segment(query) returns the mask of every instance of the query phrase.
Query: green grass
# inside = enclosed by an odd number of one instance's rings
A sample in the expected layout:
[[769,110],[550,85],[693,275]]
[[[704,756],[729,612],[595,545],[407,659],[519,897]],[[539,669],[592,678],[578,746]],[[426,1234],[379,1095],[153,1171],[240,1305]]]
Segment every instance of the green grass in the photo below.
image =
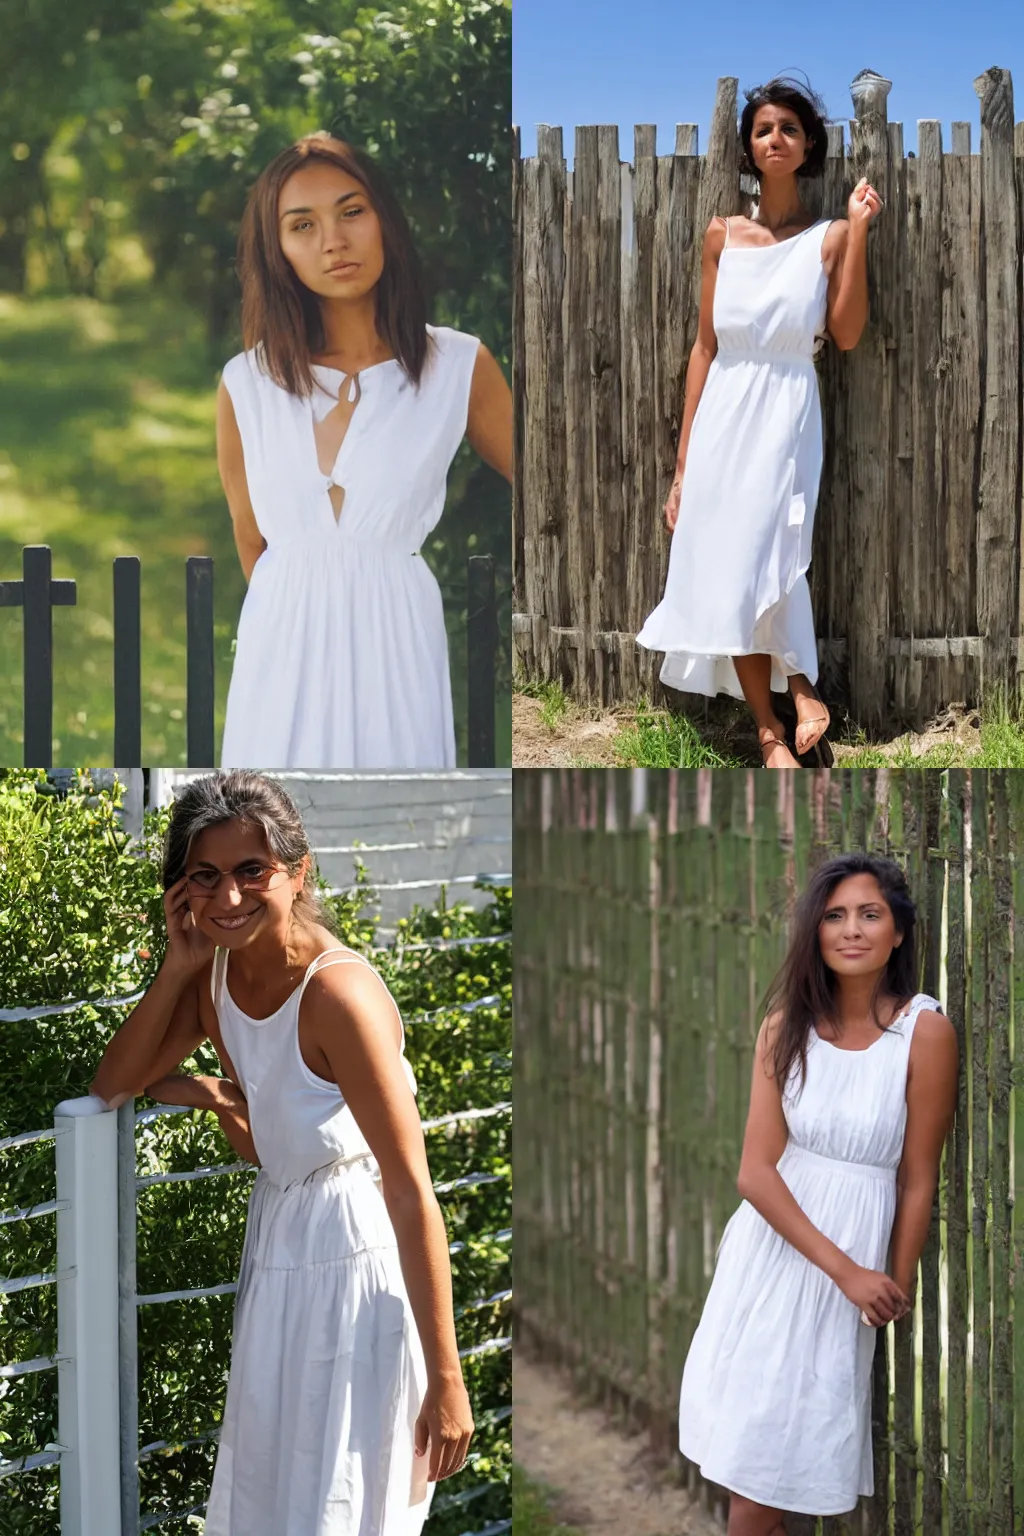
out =
[[[214,557],[216,744],[219,751],[237,620],[245,590],[216,464],[215,401],[218,372],[226,358],[208,357],[202,316],[157,287],[137,287],[108,302],[85,297],[0,297],[0,581],[21,578],[23,545],[43,543],[53,548],[53,577],[76,580],[76,604],[54,610],[54,761],[62,765],[113,763],[113,697],[112,559],[121,555],[140,555],[143,699],[142,763],[184,765],[186,749],[185,559],[191,554]],[[23,761],[22,609],[0,607],[0,766],[18,766]],[[450,646],[461,761],[464,741],[465,626],[459,613]],[[497,762],[511,761],[511,709],[508,695],[498,701]]]
[[539,1483],[529,1478],[520,1465],[513,1461],[512,1474],[512,1536],[582,1536],[577,1529],[558,1523],[551,1513],[552,1494]]
[[687,716],[672,714],[641,705],[632,724],[624,725],[616,735],[613,744],[619,766],[666,768],[729,767],[745,766],[742,759],[720,751],[703,739]]
[[561,724],[571,706],[568,698],[560,681],[516,681],[516,691],[527,697],[542,700],[542,707],[540,713],[541,719],[546,728],[553,731]]

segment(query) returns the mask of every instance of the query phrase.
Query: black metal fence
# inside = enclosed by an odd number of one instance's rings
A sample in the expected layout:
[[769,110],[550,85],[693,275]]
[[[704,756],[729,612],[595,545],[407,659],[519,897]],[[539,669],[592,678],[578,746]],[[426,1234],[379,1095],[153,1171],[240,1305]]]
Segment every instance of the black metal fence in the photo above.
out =
[[[0,581],[0,607],[22,607],[24,618],[23,672],[24,766],[52,768],[54,647],[52,613],[55,606],[75,606],[77,585],[73,579],[53,579],[51,547],[37,544],[24,547],[22,579]],[[467,583],[467,758],[469,767],[495,767],[495,685],[498,632],[493,555],[469,556]],[[123,767],[142,767],[141,560],[128,555],[113,560],[113,626],[114,764]],[[188,767],[213,767],[215,730],[213,558],[195,555],[186,559],[186,623],[187,657],[186,751]]]

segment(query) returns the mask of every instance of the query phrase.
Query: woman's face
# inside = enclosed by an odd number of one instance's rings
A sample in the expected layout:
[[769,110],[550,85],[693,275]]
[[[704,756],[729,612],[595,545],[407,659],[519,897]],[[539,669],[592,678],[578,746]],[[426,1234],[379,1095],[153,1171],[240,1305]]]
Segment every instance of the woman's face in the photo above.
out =
[[885,968],[893,948],[902,943],[902,936],[897,932],[892,913],[874,876],[867,874],[856,874],[841,880],[829,897],[818,928],[820,949],[825,964],[840,977],[856,978],[877,974]]
[[759,106],[754,115],[750,136],[751,154],[756,168],[762,177],[794,174],[807,158],[812,142],[805,132],[798,116],[791,108],[776,103]]
[[384,269],[384,245],[379,218],[362,184],[337,166],[321,161],[310,161],[285,181],[278,199],[278,228],[282,251],[301,282],[320,298],[349,301],[362,298],[376,286]]
[[290,927],[293,902],[304,881],[302,868],[293,876],[269,850],[262,829],[240,821],[230,821],[205,830],[194,839],[185,867],[187,900],[197,927],[220,946],[236,950],[264,937],[284,940]]

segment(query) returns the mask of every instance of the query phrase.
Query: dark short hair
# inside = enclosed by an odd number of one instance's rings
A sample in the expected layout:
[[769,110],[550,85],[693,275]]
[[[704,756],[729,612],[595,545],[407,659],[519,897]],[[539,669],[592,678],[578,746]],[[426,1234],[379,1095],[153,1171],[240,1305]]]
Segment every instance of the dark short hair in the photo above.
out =
[[821,176],[827,154],[827,110],[824,102],[810,86],[789,76],[777,76],[763,85],[755,86],[744,92],[746,102],[741,115],[739,128],[742,152],[740,169],[742,173],[759,177],[751,151],[751,136],[755,114],[760,107],[767,105],[782,105],[790,108],[798,118],[805,133],[812,142],[807,158],[795,174],[806,177]]

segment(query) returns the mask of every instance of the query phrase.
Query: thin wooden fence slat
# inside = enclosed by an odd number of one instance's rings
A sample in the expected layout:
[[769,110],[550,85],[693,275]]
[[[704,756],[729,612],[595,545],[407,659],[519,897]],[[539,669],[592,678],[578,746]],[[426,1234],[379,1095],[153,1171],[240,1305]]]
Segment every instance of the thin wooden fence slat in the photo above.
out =
[[946,1352],[948,1477],[947,1488],[948,1536],[968,1536],[967,1479],[967,1425],[968,1399],[966,1342],[969,1324],[968,1281],[968,1171],[969,1137],[968,1101],[970,1074],[966,1027],[968,1012],[968,943],[965,912],[969,875],[965,855],[965,832],[970,823],[969,774],[961,769],[951,771],[948,778],[951,856],[947,916],[947,1011],[956,1028],[960,1055],[960,1070],[956,1119],[945,1151],[948,1300],[948,1339],[954,1343]]
[[970,1408],[970,1482],[971,1536],[983,1536],[990,1467],[990,1365],[991,1331],[988,1232],[989,1115],[988,1078],[989,1034],[985,1024],[988,1016],[989,938],[992,909],[989,834],[988,772],[976,771],[972,774],[971,991],[970,1001],[971,1075],[971,1335],[973,1343]]
[[1012,1487],[1013,1397],[1013,1370],[1010,1301],[1010,1254],[1012,1211],[1010,1197],[1010,999],[1012,880],[1006,773],[995,772],[990,779],[992,798],[991,844],[993,912],[990,931],[987,1030],[990,1036],[989,1097],[991,1108],[991,1167],[990,1172],[992,1280],[992,1362],[991,1395],[992,1443],[988,1528],[992,1536],[1013,1536]]
[[467,761],[469,767],[494,767],[496,759],[495,689],[498,631],[495,586],[494,556],[490,555],[469,556],[467,584]]

